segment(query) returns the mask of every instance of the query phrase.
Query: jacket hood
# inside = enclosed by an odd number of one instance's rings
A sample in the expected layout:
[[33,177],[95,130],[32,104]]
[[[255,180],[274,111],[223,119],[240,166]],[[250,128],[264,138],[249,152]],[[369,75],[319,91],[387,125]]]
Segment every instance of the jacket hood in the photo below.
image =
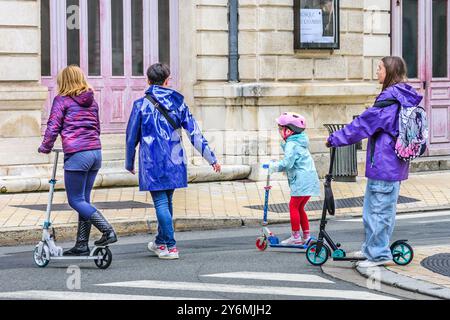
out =
[[184,103],[184,96],[178,92],[170,88],[156,85],[152,85],[145,93],[148,94],[157,101],[160,105],[165,107],[167,109],[171,110],[180,108]]
[[73,96],[72,98],[80,105],[84,107],[89,107],[93,104],[94,100],[94,92],[91,90],[84,92],[77,96]]
[[405,83],[399,83],[387,88],[381,93],[377,99],[379,101],[390,99],[395,99],[400,102],[402,106],[407,108],[412,107],[419,105],[423,98],[423,96],[419,94],[416,90],[409,85]]
[[309,146],[309,139],[305,132],[303,132],[303,133],[290,136],[287,140],[287,142],[291,141],[296,143],[303,147],[308,148]]

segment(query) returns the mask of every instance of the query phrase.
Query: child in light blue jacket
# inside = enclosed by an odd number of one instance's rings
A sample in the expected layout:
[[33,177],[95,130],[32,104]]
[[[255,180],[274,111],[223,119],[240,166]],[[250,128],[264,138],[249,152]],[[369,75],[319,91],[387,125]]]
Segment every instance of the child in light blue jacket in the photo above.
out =
[[[284,156],[283,160],[271,162],[269,168],[270,173],[283,171],[287,173],[291,194],[291,198],[289,206],[292,231],[291,237],[281,242],[286,245],[302,245],[309,242],[310,238],[310,231],[308,218],[305,210],[305,206],[312,196],[320,196],[320,187],[319,180],[315,165],[309,150],[309,139],[305,132],[306,126],[306,121],[304,117],[295,113],[284,113],[276,120],[278,124],[280,134],[285,143],[282,144],[284,152]],[[300,232],[300,225],[303,231],[303,236]]]

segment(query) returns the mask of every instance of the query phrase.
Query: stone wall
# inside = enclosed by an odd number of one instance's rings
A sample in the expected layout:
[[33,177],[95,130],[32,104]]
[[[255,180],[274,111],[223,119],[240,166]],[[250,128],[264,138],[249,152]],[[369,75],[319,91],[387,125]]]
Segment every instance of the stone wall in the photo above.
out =
[[40,53],[39,0],[0,0],[0,131],[0,176],[6,175],[2,167],[8,165],[43,163],[46,158],[30,150],[36,151],[40,141],[41,109],[47,94],[45,88],[40,86]]
[[[311,145],[319,171],[323,174],[328,162],[324,141],[327,135],[323,123],[347,123],[356,115],[361,113],[378,92],[379,87],[373,80],[379,58],[390,54],[390,0],[341,0],[341,48],[337,50],[293,50],[293,0],[240,0],[239,38],[240,68],[241,83],[228,83],[228,0],[203,0],[189,1],[179,0],[180,88],[211,145],[215,150],[221,162],[227,165],[253,165],[252,178],[261,178],[258,164],[280,156],[279,139],[274,120],[282,111],[294,111],[306,115]],[[0,155],[0,176],[15,175],[33,175],[48,176],[52,156],[34,153],[41,140],[41,112],[48,92],[40,84],[40,55],[39,0],[0,0]],[[123,151],[124,135],[103,135],[105,169],[123,171]],[[192,164],[205,165],[205,161],[186,143]]]
[[[326,171],[328,156],[324,143],[328,134],[323,125],[327,123],[349,123],[355,115],[360,114],[373,100],[380,88],[376,81],[376,66],[380,58],[390,54],[390,41],[389,0],[376,1],[340,0],[340,50],[294,50],[293,0],[241,0],[239,10],[240,15],[239,24],[240,84],[227,83],[228,44],[227,40],[227,0],[219,1],[198,0],[196,7],[197,57],[196,72],[198,81],[194,87],[194,97],[197,108],[197,116],[201,121],[205,134],[216,148],[222,162],[229,164],[251,164],[253,168],[252,178],[262,179],[259,164],[280,156],[279,139],[274,120],[282,111],[299,112],[307,118],[312,151],[321,175]],[[194,162],[202,161],[197,157]]]

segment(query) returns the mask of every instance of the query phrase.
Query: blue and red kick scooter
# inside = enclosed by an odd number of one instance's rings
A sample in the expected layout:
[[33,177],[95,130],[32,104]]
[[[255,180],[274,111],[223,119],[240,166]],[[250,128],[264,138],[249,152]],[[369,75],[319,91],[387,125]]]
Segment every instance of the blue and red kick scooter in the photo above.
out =
[[269,165],[264,163],[263,168],[268,170],[267,179],[265,188],[265,192],[264,215],[262,225],[262,235],[256,239],[256,245],[257,249],[261,251],[265,251],[268,247],[277,248],[292,248],[306,250],[310,244],[315,243],[316,239],[311,237],[309,241],[302,245],[285,245],[281,244],[280,239],[274,235],[272,231],[267,227],[268,223],[267,219],[268,219],[269,200],[270,190],[273,188],[270,184],[270,180]]

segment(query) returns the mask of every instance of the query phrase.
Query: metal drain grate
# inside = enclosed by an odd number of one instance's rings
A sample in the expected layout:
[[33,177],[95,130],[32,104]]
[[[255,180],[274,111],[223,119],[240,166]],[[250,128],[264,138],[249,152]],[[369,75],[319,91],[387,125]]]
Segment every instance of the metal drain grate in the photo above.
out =
[[[363,207],[364,197],[354,197],[352,198],[347,198],[339,199],[335,200],[336,207],[337,209],[342,208],[352,208]],[[269,204],[269,211],[277,213],[289,213],[289,203],[283,203],[281,204]],[[322,210],[323,206],[323,201],[313,201],[308,203],[305,209],[308,211]],[[403,204],[408,203],[419,202],[420,200],[413,198],[406,197],[400,196],[398,200],[398,204]],[[246,208],[254,209],[259,210],[264,210],[264,205],[256,205],[254,206],[247,206]]]
[[[122,209],[145,208],[153,208],[153,205],[145,203],[133,201],[116,201],[112,202],[97,202],[92,204],[99,210],[112,209]],[[46,211],[47,205],[45,204],[41,204],[37,205],[16,205],[12,207],[14,207],[40,211]],[[67,204],[52,204],[52,211],[72,211],[73,209]]]
[[425,268],[433,272],[440,274],[444,276],[450,277],[450,254],[448,253],[442,253],[444,254],[439,254],[431,256],[421,261],[421,265]]

